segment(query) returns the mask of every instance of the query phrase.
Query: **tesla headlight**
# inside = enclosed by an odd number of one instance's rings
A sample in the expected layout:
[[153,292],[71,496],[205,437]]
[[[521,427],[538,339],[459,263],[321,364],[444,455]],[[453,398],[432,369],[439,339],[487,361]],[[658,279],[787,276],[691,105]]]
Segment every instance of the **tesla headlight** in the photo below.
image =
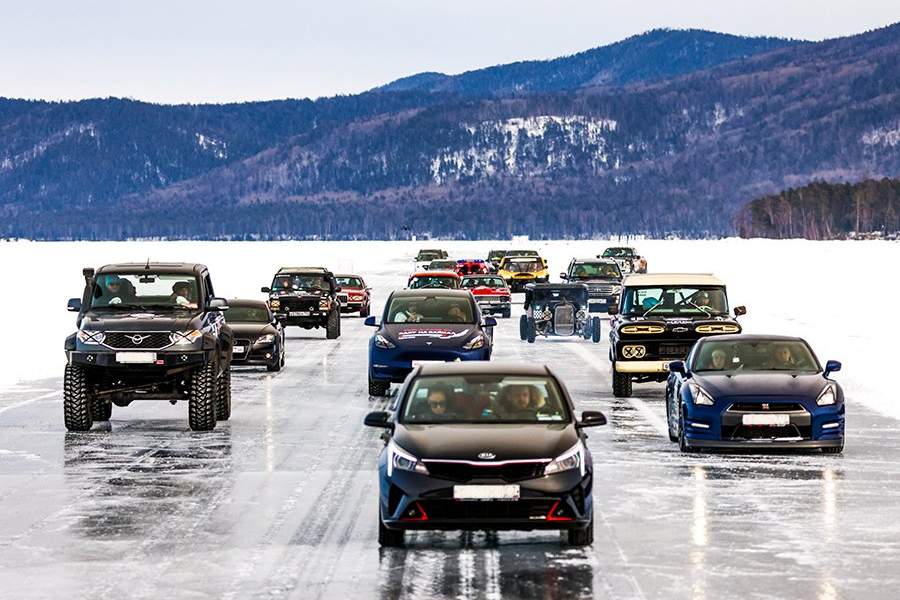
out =
[[82,344],[99,345],[103,343],[105,339],[105,333],[97,331],[83,330],[79,330],[77,333],[77,338]]
[[202,337],[202,332],[198,330],[191,330],[184,332],[172,332],[170,335],[171,342],[176,345],[191,345]]
[[690,387],[692,394],[694,404],[701,405],[713,405],[714,403],[712,398],[705,390],[695,383],[692,383]]
[[482,334],[478,334],[470,340],[470,341],[463,345],[463,350],[471,350],[478,349],[483,347],[485,343],[485,339]]
[[387,349],[395,348],[396,346],[384,336],[380,334],[375,334],[374,339],[374,343],[376,347]]
[[262,336],[257,339],[257,343],[262,344],[268,344],[274,342],[275,338],[275,334],[267,334]]
[[401,448],[391,439],[387,447],[388,456],[387,457],[387,474],[390,477],[395,469],[403,470],[427,475],[428,471],[424,464],[417,460],[418,459]]
[[547,475],[558,473],[570,470],[579,469],[582,476],[584,476],[586,467],[585,462],[583,443],[579,440],[573,447],[546,465],[544,472]]
[[818,406],[832,405],[836,403],[836,391],[834,385],[828,384],[822,391],[818,397],[816,401]]

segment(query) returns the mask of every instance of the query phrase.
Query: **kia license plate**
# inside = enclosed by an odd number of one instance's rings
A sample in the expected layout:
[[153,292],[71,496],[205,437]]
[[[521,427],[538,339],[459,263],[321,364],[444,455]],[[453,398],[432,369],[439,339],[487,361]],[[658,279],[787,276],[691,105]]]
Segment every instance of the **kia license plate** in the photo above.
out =
[[786,414],[746,414],[742,415],[742,425],[773,426],[786,426],[790,424],[790,416]]
[[152,364],[156,362],[156,353],[146,352],[116,352],[116,359],[117,363],[128,364]]
[[247,349],[247,347],[243,346],[234,346],[233,351],[235,353],[244,353]]
[[520,485],[456,485],[454,488],[454,499],[459,500],[492,501],[516,501],[520,499]]

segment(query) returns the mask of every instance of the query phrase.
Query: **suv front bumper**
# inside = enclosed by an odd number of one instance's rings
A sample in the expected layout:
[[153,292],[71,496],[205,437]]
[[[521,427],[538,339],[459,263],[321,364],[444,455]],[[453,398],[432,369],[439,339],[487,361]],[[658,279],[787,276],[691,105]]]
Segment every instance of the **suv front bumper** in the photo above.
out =
[[[188,350],[180,352],[174,351],[153,351],[145,352],[125,351],[119,352],[107,350],[101,350],[96,352],[86,351],[71,351],[66,352],[69,365],[115,369],[127,369],[131,370],[140,369],[162,371],[177,368],[198,366],[207,364],[213,360],[213,350],[206,351]],[[130,362],[122,355],[139,355],[153,355],[153,360],[145,362]]]

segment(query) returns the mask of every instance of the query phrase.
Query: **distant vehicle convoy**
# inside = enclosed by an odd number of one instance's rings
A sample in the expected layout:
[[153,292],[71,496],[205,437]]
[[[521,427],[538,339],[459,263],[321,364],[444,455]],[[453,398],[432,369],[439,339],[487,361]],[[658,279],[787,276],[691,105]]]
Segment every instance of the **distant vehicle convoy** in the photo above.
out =
[[609,314],[609,357],[613,397],[631,396],[634,382],[664,382],[668,435],[685,452],[712,449],[803,449],[840,454],[845,442],[845,401],[841,386],[830,377],[842,364],[831,360],[822,366],[806,341],[795,337],[744,334],[738,320],[746,307],[730,308],[725,283],[710,274],[677,273],[646,274],[646,261],[630,248],[608,248],[603,257],[571,260],[559,283],[549,283],[547,262],[533,250],[492,250],[486,259],[450,259],[439,249],[420,250],[415,262],[435,267],[413,272],[404,289],[389,293],[379,319],[371,315],[371,289],[360,274],[334,274],[325,267],[282,267],[263,291],[267,300],[216,297],[207,267],[191,263],[127,263],[82,270],[85,283],[81,298],[71,298],[67,309],[77,313],[77,331],[67,338],[62,411],[68,431],[88,431],[95,422],[110,420],[112,409],[142,400],[187,401],[189,428],[206,432],[231,416],[231,366],[259,365],[276,374],[286,365],[285,327],[325,328],[327,340],[341,335],[341,312],[358,312],[375,331],[368,346],[367,389],[371,397],[387,396],[393,383],[402,384],[388,412],[370,412],[364,424],[385,429],[385,447],[379,459],[379,544],[402,546],[406,530],[558,529],[566,531],[570,545],[593,543],[593,466],[582,429],[607,422],[601,413],[585,411],[579,420],[565,386],[549,368],[532,362],[509,365],[493,363],[495,316],[511,317],[513,291],[525,291],[519,338],[532,344],[538,337],[569,336],[601,342],[601,311]]

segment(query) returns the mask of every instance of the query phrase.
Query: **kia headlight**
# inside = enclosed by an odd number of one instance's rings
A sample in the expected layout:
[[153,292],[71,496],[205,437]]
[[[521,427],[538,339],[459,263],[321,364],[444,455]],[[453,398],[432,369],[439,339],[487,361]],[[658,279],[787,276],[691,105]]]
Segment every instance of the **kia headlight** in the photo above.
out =
[[472,350],[481,348],[485,345],[485,340],[484,335],[478,334],[470,340],[470,341],[463,345],[463,350]]
[[389,340],[381,334],[375,334],[374,339],[374,343],[376,347],[387,349],[395,348],[396,346]]
[[694,404],[699,405],[713,405],[714,403],[712,398],[705,390],[695,383],[692,383],[690,387],[692,394]]
[[586,471],[584,451],[584,447],[580,439],[573,447],[546,465],[544,471],[545,475],[554,474],[576,469],[579,469],[581,475],[584,476]]
[[275,338],[275,334],[267,334],[258,338],[257,341],[258,344],[269,344],[274,342]]
[[394,470],[403,470],[428,475],[428,471],[424,464],[419,461],[418,459],[401,448],[392,440],[388,443],[387,450],[387,476],[392,476]]
[[198,330],[192,330],[184,332],[172,332],[170,335],[170,339],[173,344],[182,346],[191,345],[202,338],[202,332]]
[[817,405],[821,406],[832,405],[836,403],[836,391],[834,385],[828,384],[822,391],[818,397],[816,401]]
[[82,344],[91,345],[101,345],[105,340],[105,333],[97,331],[83,330],[79,330],[77,333],[77,338]]

